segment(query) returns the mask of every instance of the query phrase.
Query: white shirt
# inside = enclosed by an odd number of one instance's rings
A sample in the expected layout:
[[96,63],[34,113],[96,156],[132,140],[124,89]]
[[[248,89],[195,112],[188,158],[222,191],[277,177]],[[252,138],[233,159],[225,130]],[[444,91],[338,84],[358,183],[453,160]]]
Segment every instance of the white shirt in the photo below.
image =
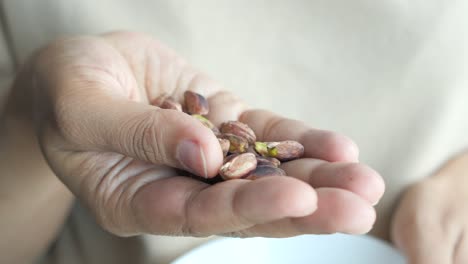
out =
[[[36,49],[62,34],[91,34],[120,29],[148,32],[176,50],[193,64],[208,73],[253,106],[270,109],[287,116],[305,121],[314,127],[333,130],[349,136],[360,146],[360,161],[368,164],[381,173],[387,184],[386,194],[378,206],[378,220],[373,233],[386,238],[392,210],[399,195],[409,184],[428,176],[445,161],[467,147],[468,111],[468,37],[467,0],[437,0],[415,1],[393,0],[331,0],[253,1],[249,0],[227,1],[207,0],[199,1],[177,0],[172,1],[146,0],[122,1],[2,0],[2,6],[4,37],[0,46],[0,76],[5,84],[13,75],[15,65],[21,64]],[[54,250],[69,264],[68,253],[85,255],[88,263],[102,263],[106,260],[126,262],[119,254],[135,257],[140,254],[146,255],[145,260],[164,263],[200,240],[194,239],[142,237],[124,240],[103,233],[79,207],[72,215]],[[70,230],[80,230],[80,239],[99,247],[95,250],[89,245],[80,252],[69,248],[78,238],[71,239]],[[114,250],[122,242],[128,250]],[[135,248],[130,254],[128,243]]]

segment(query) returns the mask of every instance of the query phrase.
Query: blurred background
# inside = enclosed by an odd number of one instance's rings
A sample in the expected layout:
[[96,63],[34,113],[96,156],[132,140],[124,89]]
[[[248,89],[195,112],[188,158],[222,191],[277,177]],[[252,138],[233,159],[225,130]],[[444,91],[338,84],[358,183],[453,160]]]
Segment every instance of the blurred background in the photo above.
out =
[[[406,186],[428,175],[448,158],[462,149],[468,141],[465,136],[468,125],[465,97],[468,83],[468,38],[467,1],[447,0],[404,1],[400,0],[371,0],[217,1],[213,0],[191,1],[134,0],[126,1],[5,0],[1,2],[2,28],[0,43],[0,68],[2,91],[4,95],[16,69],[36,50],[59,36],[81,34],[94,34],[117,30],[126,30],[147,32],[174,49],[191,63],[204,71],[241,97],[253,107],[270,109],[289,117],[302,120],[314,127],[337,131],[351,137],[360,147],[360,159],[380,172],[387,182],[387,192],[378,207],[378,220],[372,234],[388,240],[388,227],[393,209],[400,193]],[[147,237],[152,253],[167,261],[201,241],[196,239],[162,238]],[[73,213],[80,221],[75,223],[75,228],[101,234],[100,238],[89,239],[91,244],[106,244],[120,239],[105,236],[80,209]]]

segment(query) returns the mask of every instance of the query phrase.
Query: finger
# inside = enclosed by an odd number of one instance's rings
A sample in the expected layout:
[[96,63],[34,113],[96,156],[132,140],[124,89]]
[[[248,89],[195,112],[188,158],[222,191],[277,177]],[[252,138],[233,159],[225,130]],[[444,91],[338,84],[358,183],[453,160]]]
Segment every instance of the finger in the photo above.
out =
[[69,141],[74,143],[74,149],[99,150],[116,152],[145,161],[157,164],[163,164],[187,170],[201,176],[208,177],[215,176],[222,162],[222,151],[216,138],[211,131],[189,115],[173,110],[164,110],[153,106],[135,102],[119,97],[108,95],[97,90],[92,95],[77,93],[67,98],[67,106],[66,111],[60,111],[60,121],[63,134]]
[[326,234],[339,232],[353,234],[361,234],[366,233],[371,229],[376,218],[376,214],[374,209],[369,203],[358,196],[346,190],[331,188],[320,188],[316,189],[318,202],[318,207],[316,211],[308,216],[282,219],[274,222],[258,225],[248,229],[232,233],[226,235],[239,236],[255,236],[278,237],[287,237],[305,234]]
[[224,122],[232,120],[238,120],[241,114],[247,109],[247,105],[238,97],[231,93],[226,91],[222,91],[217,93],[212,96],[208,97],[208,101],[211,109],[208,117],[216,126],[220,126]]
[[309,127],[302,122],[295,120],[284,118],[267,111],[261,110],[250,110],[243,113],[240,117],[240,121],[248,124],[255,132],[260,141],[270,141],[293,140],[301,142],[305,148],[305,156],[308,157],[321,159],[333,162],[339,161],[348,162],[354,162],[358,160],[358,149],[355,143],[348,138],[333,132],[315,129]]
[[308,183],[315,188],[328,187],[346,189],[358,195],[372,204],[376,204],[380,199],[384,193],[385,185],[381,176],[375,171],[366,165],[358,163],[352,163],[338,162],[332,163],[320,160],[307,158],[305,158],[283,163],[280,167],[287,172],[285,173]]
[[314,129],[310,128],[300,121],[283,118],[265,110],[247,110],[248,108],[239,98],[228,92],[219,92],[208,99],[212,110],[209,115],[209,119],[218,125],[227,120],[239,120],[249,125],[255,132],[259,140],[266,141],[289,140],[296,140],[301,142],[305,147],[305,156],[318,158],[330,161],[357,161],[358,157],[358,149],[355,143],[346,137],[337,134],[332,132]]
[[205,177],[215,176],[222,162],[222,152],[218,142],[212,132],[196,120],[185,114],[169,110],[164,110],[142,103],[137,103],[142,97],[130,66],[119,51],[101,38],[90,37],[72,39],[60,42],[43,52],[38,60],[38,87],[50,96],[51,105],[47,100],[39,101],[42,105],[40,114],[48,112],[49,116],[40,117],[52,122],[37,122],[57,129],[58,138],[63,138],[65,142],[61,142],[57,146],[74,150],[100,150],[116,152],[145,161],[157,164],[163,164],[184,169]]
[[141,189],[133,200],[133,211],[138,220],[139,231],[147,232],[155,234],[161,234],[203,236],[248,228],[257,224],[273,221],[287,217],[300,217],[311,214],[316,208],[316,193],[310,186],[296,179],[284,177],[273,177],[260,181],[236,180],[228,181],[210,186],[195,180],[183,177],[174,177],[165,179],[149,184]]
[[[131,31],[116,31],[100,35],[104,40],[110,44],[124,57],[128,64],[139,87],[143,89],[150,102],[162,93],[171,94],[177,101],[183,102],[183,95],[186,90],[191,90],[201,94],[207,98],[220,90],[221,85],[205,74],[191,65],[172,49],[157,40],[152,36],[144,33]],[[135,42],[141,45],[142,49],[135,49]]]

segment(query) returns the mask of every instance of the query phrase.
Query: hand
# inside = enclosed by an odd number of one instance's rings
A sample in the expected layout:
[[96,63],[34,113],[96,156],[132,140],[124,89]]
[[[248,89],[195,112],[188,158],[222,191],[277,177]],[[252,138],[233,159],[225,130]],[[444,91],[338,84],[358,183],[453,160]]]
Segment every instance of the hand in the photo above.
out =
[[[309,128],[300,122],[282,118],[266,111],[247,110],[244,104],[230,93],[224,92],[218,84],[190,66],[172,51],[150,37],[141,34],[120,32],[96,37],[79,37],[60,40],[41,50],[34,60],[32,70],[33,105],[37,135],[46,158],[55,173],[76,196],[89,207],[100,225],[112,233],[123,236],[145,233],[175,235],[205,236],[216,234],[243,236],[290,236],[308,233],[329,233],[333,232],[364,233],[371,228],[376,217],[373,206],[383,194],[384,184],[379,175],[367,166],[357,163],[358,149],[348,138],[333,133]],[[174,168],[181,168],[205,177],[214,177],[222,163],[222,153],[217,140],[210,130],[188,115],[172,110],[162,110],[147,103],[165,91],[181,100],[184,90],[193,90],[208,97],[211,111],[209,118],[217,124],[223,121],[237,119],[250,125],[262,141],[289,139],[298,140],[305,146],[305,158],[282,165],[290,177],[271,177],[256,181],[232,180],[211,186],[198,180],[178,175]]]
[[392,238],[394,242],[407,256],[410,264],[464,264],[468,262],[468,153],[447,162],[435,175],[420,182],[409,188],[404,195],[396,211],[392,225]]

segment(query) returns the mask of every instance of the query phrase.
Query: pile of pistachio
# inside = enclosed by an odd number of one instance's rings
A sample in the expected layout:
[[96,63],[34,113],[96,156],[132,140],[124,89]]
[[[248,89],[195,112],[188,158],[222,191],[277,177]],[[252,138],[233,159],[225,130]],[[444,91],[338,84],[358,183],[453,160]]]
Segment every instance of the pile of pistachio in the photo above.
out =
[[300,158],[304,155],[304,147],[299,142],[290,140],[278,142],[258,142],[253,130],[247,124],[237,121],[229,121],[222,123],[218,129],[206,116],[209,112],[209,107],[208,102],[205,97],[197,93],[187,90],[184,94],[184,105],[180,104],[170,95],[164,94],[155,99],[152,104],[164,109],[172,109],[185,112],[200,121],[202,124],[211,129],[218,139],[225,158],[219,171],[219,175],[223,180],[240,179],[247,179],[254,180],[262,177],[271,176],[283,176],[287,174],[279,167],[282,161],[284,162]]

